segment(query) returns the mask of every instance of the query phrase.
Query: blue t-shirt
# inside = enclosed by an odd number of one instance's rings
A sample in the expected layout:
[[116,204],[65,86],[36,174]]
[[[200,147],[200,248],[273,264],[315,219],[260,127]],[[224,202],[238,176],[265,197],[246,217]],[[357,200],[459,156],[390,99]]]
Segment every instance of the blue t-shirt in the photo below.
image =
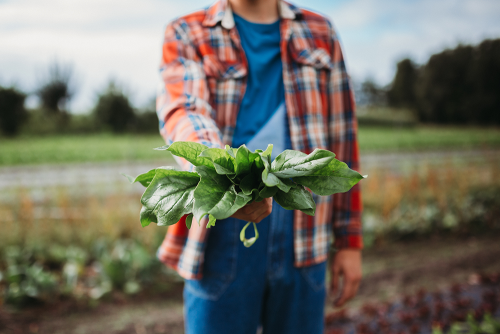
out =
[[[248,63],[247,87],[239,109],[232,145],[234,147],[238,147],[245,143],[251,149],[259,148],[265,150],[269,143],[276,145],[275,141],[284,141],[283,131],[287,130],[284,124],[286,116],[284,105],[285,101],[280,44],[280,20],[270,24],[260,24],[250,22],[233,13],[235,22]],[[249,143],[265,128],[269,130],[274,128],[275,133],[259,134],[268,137],[258,145],[265,144],[265,147],[250,147]],[[274,122],[272,122],[273,115],[276,116]],[[275,138],[268,139],[270,135]],[[271,123],[276,123],[273,127]]]

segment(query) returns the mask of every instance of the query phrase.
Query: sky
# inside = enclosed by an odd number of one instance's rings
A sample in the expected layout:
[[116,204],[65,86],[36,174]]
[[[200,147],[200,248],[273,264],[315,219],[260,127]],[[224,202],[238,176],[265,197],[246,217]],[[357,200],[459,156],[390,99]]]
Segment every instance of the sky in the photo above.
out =
[[[70,105],[71,111],[75,113],[88,112],[94,105],[99,92],[103,91],[111,79],[121,84],[137,107],[144,106],[153,99],[159,83],[158,68],[164,28],[169,21],[176,17],[210,5],[214,1],[200,0],[0,0],[0,86],[14,85],[31,94],[43,80],[51,63],[55,61],[73,66],[75,95]],[[370,78],[382,85],[389,84],[394,76],[397,62],[407,56],[422,65],[431,55],[459,44],[476,44],[487,38],[500,38],[500,0],[294,0],[294,4],[322,13],[332,20],[340,36],[351,77],[358,82]],[[36,97],[28,100],[31,105],[36,105]]]

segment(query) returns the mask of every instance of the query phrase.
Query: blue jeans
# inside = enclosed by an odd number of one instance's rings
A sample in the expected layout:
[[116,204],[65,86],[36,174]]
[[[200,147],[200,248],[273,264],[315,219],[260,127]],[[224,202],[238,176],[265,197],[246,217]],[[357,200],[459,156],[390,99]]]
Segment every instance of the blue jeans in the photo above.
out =
[[[303,268],[295,268],[293,264],[293,211],[285,210],[273,201],[273,213],[258,224],[259,238],[251,248],[245,248],[239,239],[239,234],[246,222],[232,218],[217,222],[210,232],[205,252],[204,275],[202,280],[186,280],[184,290],[185,334],[255,334],[261,325],[264,334],[305,334],[322,334],[325,296],[325,282],[326,262]],[[253,229],[251,225],[247,230],[247,238],[253,236]]]

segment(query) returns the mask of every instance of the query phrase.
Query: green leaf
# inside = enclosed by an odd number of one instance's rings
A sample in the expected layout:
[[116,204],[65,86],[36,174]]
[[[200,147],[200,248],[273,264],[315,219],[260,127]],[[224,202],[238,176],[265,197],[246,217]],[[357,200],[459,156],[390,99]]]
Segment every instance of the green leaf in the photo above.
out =
[[328,165],[331,160],[335,157],[334,153],[327,150],[316,149],[308,155],[298,151],[292,150],[286,150],[277,156],[271,165],[271,172],[276,176],[280,178],[294,178],[294,177],[310,175],[316,171],[321,169]]
[[195,173],[189,172],[185,172],[158,168],[156,172],[155,176],[141,198],[141,202],[144,207],[141,211],[141,222],[144,226],[152,222],[153,217],[157,217],[156,223],[160,226],[165,226],[175,224],[181,219],[183,215],[191,213],[194,200],[194,191],[200,180],[199,176]]
[[168,149],[170,145],[166,145],[159,147],[153,149],[156,150],[162,151],[164,150],[168,150]]
[[214,169],[212,162],[208,158],[204,157],[200,157],[201,153],[209,147],[202,144],[194,142],[189,142],[179,141],[173,143],[169,146],[163,146],[174,155],[181,157],[185,159],[195,166],[206,166]]
[[245,232],[247,228],[252,222],[248,222],[243,228],[240,233],[240,242],[241,240],[246,248],[247,246],[247,248],[253,245],[258,238],[259,236],[257,228],[255,223],[253,223],[254,228],[255,236],[249,239],[246,239],[245,234]]
[[237,148],[236,150],[236,148],[232,148],[228,145],[225,145],[225,149],[230,156],[234,159],[236,159]]
[[129,175],[122,173],[121,174],[126,177],[129,181],[131,183],[139,182],[145,187],[147,187],[154,177],[155,173],[155,169],[151,170],[146,173],[141,174],[136,177],[135,178]]
[[[131,183],[139,182],[145,187],[147,187],[153,179],[158,168],[150,170],[146,173],[141,174],[134,178],[132,176],[122,173],[121,174],[126,177],[129,181]],[[174,170],[174,167],[170,166],[164,166],[162,167],[158,167],[161,169],[165,169]]]
[[250,173],[243,178],[240,183],[239,186],[242,192],[246,195],[250,195],[254,190],[258,190],[261,181],[259,177],[253,173]]
[[265,151],[260,154],[263,156],[268,156],[270,157],[272,153],[273,148],[273,144],[269,144]]
[[213,164],[217,173],[223,175],[227,175],[225,174],[231,175],[235,174],[234,159],[230,155],[225,149],[215,148],[209,148],[200,153],[200,157],[204,157],[209,159]]
[[259,193],[259,196],[263,198],[267,198],[272,197],[276,194],[279,189],[280,188],[274,187],[269,187],[265,186]]
[[206,226],[207,229],[213,227],[211,226],[215,226],[216,218],[212,215],[210,213],[209,218],[209,220]]
[[315,212],[316,205],[310,192],[305,189],[301,186],[296,186],[298,187],[293,188],[292,187],[288,193],[282,191],[278,191],[274,197],[275,201],[281,206],[285,209],[290,210],[299,210],[309,215],[314,216]]
[[152,209],[148,209],[147,207],[143,206],[142,207],[140,213],[140,221],[142,226],[145,227],[149,225],[151,223],[156,223],[158,220],[156,215],[154,214]]
[[315,194],[325,196],[348,191],[364,177],[357,172],[349,168],[345,163],[334,158],[327,166],[308,176],[296,177],[292,178],[295,182],[311,189]]
[[258,153],[251,152],[245,145],[241,145],[238,149],[236,153],[236,158],[235,171],[237,176],[245,175],[250,173],[252,165],[257,158],[260,157]]
[[262,182],[268,187],[273,187],[277,186],[281,191],[287,192],[289,191],[291,187],[278,177],[272,173],[270,173],[271,164],[270,161],[270,156],[265,156],[261,155],[262,161],[264,165],[264,169],[262,173]]
[[194,214],[189,214],[186,218],[186,225],[189,230],[192,224],[193,216],[193,215]]
[[213,215],[215,219],[224,219],[229,217],[245,205],[251,200],[251,196],[236,192],[234,184],[224,175],[217,174],[215,171],[205,166],[199,166],[194,169],[201,177],[200,181],[194,192],[194,201],[193,213],[195,218],[200,219],[207,214]]

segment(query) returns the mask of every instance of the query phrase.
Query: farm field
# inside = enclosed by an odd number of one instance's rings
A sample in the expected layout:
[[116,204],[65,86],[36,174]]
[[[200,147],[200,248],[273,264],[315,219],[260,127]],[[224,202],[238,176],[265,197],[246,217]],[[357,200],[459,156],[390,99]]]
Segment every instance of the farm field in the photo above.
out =
[[[72,136],[24,137],[13,139],[0,138],[0,166],[84,162],[133,161],[156,160],[164,158],[166,153],[154,151],[153,148],[164,145],[162,138],[158,135],[126,135],[116,136],[100,134],[83,136],[79,135]],[[360,127],[359,134],[359,142],[362,153],[395,151],[396,152],[406,152],[455,149],[459,150],[477,148],[486,149],[500,147],[500,131],[496,128],[468,128],[419,126],[411,128],[402,128]]]
[[[15,141],[0,142],[0,160],[9,149],[10,163],[0,163],[0,223],[4,227],[0,239],[0,333],[182,333],[182,285],[177,276],[156,261],[154,254],[167,229],[154,226],[142,228],[138,220],[142,187],[138,184],[131,185],[120,173],[136,175],[155,167],[175,163],[167,154],[150,149],[163,144],[159,136],[101,136],[26,138]],[[499,273],[500,239],[500,136],[491,129],[459,131],[441,128],[387,129],[361,128],[362,173],[370,176],[361,182],[364,206],[364,277],[359,296],[349,305],[348,312],[356,312],[366,305],[395,301],[424,289],[430,292],[460,283],[465,284],[476,274]],[[428,138],[438,132],[442,134],[439,140]],[[328,306],[327,314],[335,311]]]
[[13,139],[0,138],[0,166],[20,165],[70,163],[118,161],[158,160],[165,156],[165,152],[154,151],[153,148],[165,145],[160,135],[114,135],[97,134],[93,135],[79,135],[71,136],[67,135],[42,137],[24,137]]
[[[364,275],[358,296],[347,306],[348,314],[357,312],[365,305],[377,305],[389,301],[397,301],[424,288],[429,291],[438,291],[451,287],[454,283],[467,284],[477,273],[488,274],[500,272],[500,263],[494,260],[500,256],[500,248],[497,243],[499,235],[485,235],[468,238],[434,238],[409,242],[400,242],[382,245],[364,252]],[[151,334],[161,333],[168,334],[183,334],[182,305],[182,284],[171,284],[169,291],[131,300],[117,295],[114,301],[105,301],[91,309],[80,309],[77,304],[66,303],[62,306],[45,309],[35,307],[20,313],[0,309],[0,320],[9,328],[0,332],[7,334],[36,332],[41,334],[50,333],[87,334],[134,334],[138,333]],[[327,307],[327,313],[333,311],[332,307]]]

